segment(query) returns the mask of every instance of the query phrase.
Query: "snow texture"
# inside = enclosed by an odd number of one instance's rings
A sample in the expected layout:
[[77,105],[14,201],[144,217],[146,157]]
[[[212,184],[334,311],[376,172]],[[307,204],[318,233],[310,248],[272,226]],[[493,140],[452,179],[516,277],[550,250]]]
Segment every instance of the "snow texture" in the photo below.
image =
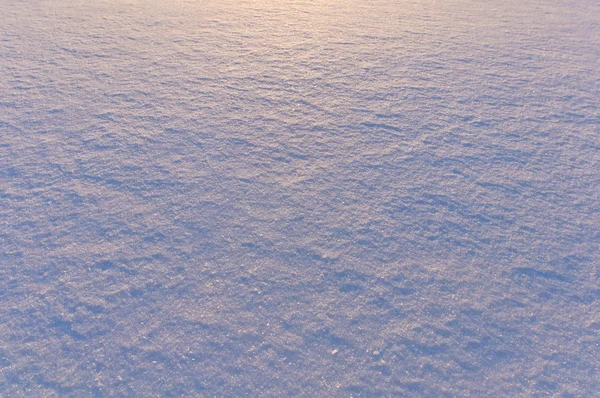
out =
[[7,397],[329,396],[334,397],[600,397],[600,4],[594,0],[192,0],[0,0],[0,396]]

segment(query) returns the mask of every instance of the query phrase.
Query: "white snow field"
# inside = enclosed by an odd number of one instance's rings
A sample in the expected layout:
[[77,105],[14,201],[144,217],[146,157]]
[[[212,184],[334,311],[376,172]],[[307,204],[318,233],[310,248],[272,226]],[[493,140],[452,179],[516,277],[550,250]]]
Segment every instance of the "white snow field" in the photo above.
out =
[[0,397],[600,397],[600,3],[593,0],[0,0]]

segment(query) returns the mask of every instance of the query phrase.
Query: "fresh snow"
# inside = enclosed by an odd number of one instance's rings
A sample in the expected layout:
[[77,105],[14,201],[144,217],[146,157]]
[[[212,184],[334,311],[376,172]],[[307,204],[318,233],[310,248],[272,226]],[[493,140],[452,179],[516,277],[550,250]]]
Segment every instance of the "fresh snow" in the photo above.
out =
[[308,397],[600,397],[600,3],[590,0],[160,0],[0,0],[0,397],[304,396]]

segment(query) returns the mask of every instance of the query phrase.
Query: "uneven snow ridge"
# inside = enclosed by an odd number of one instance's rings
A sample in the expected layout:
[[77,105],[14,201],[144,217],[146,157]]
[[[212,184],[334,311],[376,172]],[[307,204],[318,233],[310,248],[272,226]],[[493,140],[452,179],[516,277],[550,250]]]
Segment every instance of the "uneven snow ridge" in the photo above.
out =
[[600,386],[600,4],[590,0],[497,1],[443,0],[162,0],[0,0],[0,396],[9,397],[303,396],[308,397],[598,397]]

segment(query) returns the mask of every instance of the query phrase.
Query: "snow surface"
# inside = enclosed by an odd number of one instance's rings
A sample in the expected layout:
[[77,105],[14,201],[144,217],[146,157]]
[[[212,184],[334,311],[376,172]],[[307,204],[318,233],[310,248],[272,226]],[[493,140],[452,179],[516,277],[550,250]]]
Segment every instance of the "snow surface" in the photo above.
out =
[[600,3],[592,0],[386,0],[155,0],[0,0],[0,395],[4,397],[241,396],[600,397]]

